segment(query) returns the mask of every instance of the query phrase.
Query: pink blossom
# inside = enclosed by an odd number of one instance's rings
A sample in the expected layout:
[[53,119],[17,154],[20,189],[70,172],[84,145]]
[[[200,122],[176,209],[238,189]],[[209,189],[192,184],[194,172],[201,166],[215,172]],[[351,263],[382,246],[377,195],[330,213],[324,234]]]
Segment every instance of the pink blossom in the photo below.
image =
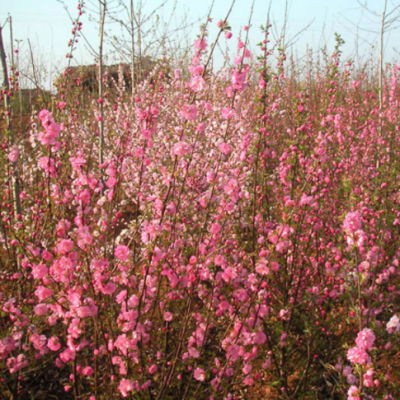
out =
[[243,380],[243,384],[246,386],[250,386],[254,385],[255,382],[253,378],[249,376],[246,376]]
[[42,301],[46,299],[51,296],[52,296],[53,292],[52,290],[43,286],[38,286],[35,292],[35,294],[41,302]]
[[82,155],[79,151],[76,157],[70,157],[71,166],[75,169],[75,170],[80,171],[80,167],[84,166],[86,163],[86,161],[83,155]]
[[226,31],[228,32],[225,32],[225,36],[228,40],[229,39],[232,37],[232,33],[230,31]]
[[73,247],[73,243],[71,240],[67,239],[63,239],[59,241],[57,245],[57,249],[58,253],[62,254],[66,254],[70,252],[71,251]]
[[283,320],[289,320],[289,311],[284,309],[281,309],[279,312],[279,317]]
[[220,143],[218,147],[219,149],[222,153],[227,155],[230,154],[231,150],[231,146],[230,148],[229,144],[225,143]]
[[264,369],[266,369],[270,368],[271,364],[272,364],[272,360],[269,358],[267,358],[262,365],[263,370]]
[[142,384],[140,388],[141,390],[145,390],[149,388],[152,384],[152,381],[151,380],[147,380],[146,382]]
[[189,67],[189,71],[192,75],[197,76],[201,76],[204,70],[204,67],[201,65],[192,65],[190,66]]
[[68,221],[64,219],[62,219],[57,223],[56,230],[56,235],[59,237],[64,237],[71,226],[71,223]]
[[273,262],[270,263],[271,269],[276,272],[277,271],[280,269],[280,266],[278,262],[273,261]]
[[174,72],[174,78],[175,80],[179,80],[181,77],[181,70],[179,69],[175,69]]
[[264,344],[266,342],[267,338],[266,334],[264,332],[260,331],[254,335],[253,343],[256,344]]
[[357,211],[355,212],[350,212],[347,214],[343,223],[343,227],[346,232],[351,235],[352,234],[361,229],[362,225],[362,221],[361,214]]
[[226,267],[228,268],[225,268],[222,274],[222,277],[225,282],[228,282],[233,279],[236,279],[238,275],[234,268],[230,267]]
[[200,368],[196,368],[193,375],[195,379],[202,382],[205,381],[205,372],[204,370]]
[[158,369],[157,365],[153,364],[149,367],[149,369],[148,370],[150,374],[154,374],[157,370]]
[[67,103],[62,101],[60,101],[59,103],[58,101],[57,107],[62,111],[67,105]]
[[127,302],[128,306],[128,307],[132,308],[137,307],[139,303],[139,299],[137,295],[132,295],[128,300]]
[[45,171],[45,173],[53,177],[56,172],[55,166],[54,159],[47,157],[41,157],[38,162],[38,166]]
[[131,392],[134,390],[135,386],[133,381],[122,379],[119,384],[118,389],[123,397],[127,397],[129,392]]
[[[200,63],[200,58],[201,54],[200,53],[202,52],[196,52],[194,57],[191,60],[191,62],[193,65],[194,66]],[[189,70],[190,72],[190,68],[189,66]]]
[[47,131],[43,132],[39,132],[38,134],[38,138],[42,145],[53,145],[57,142],[55,140],[58,135],[51,131]]
[[[143,139],[150,140],[153,134],[154,134],[154,130],[152,129],[142,129],[141,132]],[[113,185],[114,187],[117,181],[114,177],[115,181],[115,184]]]
[[307,109],[303,106],[305,105],[299,105],[297,108],[298,112],[303,112]]
[[6,358],[10,352],[16,349],[17,347],[16,343],[14,339],[10,337],[6,337],[1,340],[0,341],[0,360],[2,360]]
[[223,266],[226,264],[226,258],[224,256],[220,255],[216,255],[214,259],[215,266],[216,265]]
[[71,253],[66,256],[62,257],[59,259],[54,261],[52,265],[49,270],[49,273],[52,278],[58,282],[68,283],[71,278],[72,280],[72,273],[73,269],[76,265],[76,253]]
[[240,91],[242,91],[246,89],[246,71],[240,72],[239,74],[239,71],[234,71],[232,74],[231,78],[231,82],[233,89]]
[[41,109],[43,110],[39,111],[38,116],[42,123],[43,124],[47,119],[51,118],[51,116],[50,112],[46,109]]
[[98,307],[94,305],[90,306],[83,306],[78,308],[77,310],[77,314],[80,318],[84,318],[91,317],[95,315],[97,315]]
[[82,203],[87,205],[91,203],[90,202],[91,197],[90,192],[88,189],[84,189],[79,195],[79,199],[83,202]]
[[245,365],[242,369],[243,373],[247,375],[248,374],[251,372],[252,368],[253,367],[249,364],[245,364]]
[[283,241],[276,244],[276,249],[278,252],[283,254],[290,246],[291,242],[289,241]]
[[189,84],[190,89],[195,92],[199,92],[204,90],[205,86],[205,80],[200,76],[193,76],[190,81]]
[[77,241],[78,245],[81,249],[85,249],[93,242],[93,238],[90,233],[89,231],[89,227],[87,226],[80,226],[77,230]]
[[29,337],[29,341],[33,344],[33,347],[37,350],[42,350],[45,352],[47,352],[47,348],[45,347],[47,342],[47,339],[45,335],[40,335],[36,333],[34,333]]
[[207,46],[207,42],[206,42],[205,38],[200,38],[202,39],[195,40],[194,45],[194,47],[198,50],[205,50]]
[[230,119],[234,117],[235,113],[231,108],[227,107],[226,107],[221,110],[221,114],[222,118],[226,119]]
[[237,65],[241,64],[241,63],[243,59],[244,58],[240,55],[237,55],[234,60],[234,64]]
[[353,368],[349,366],[345,366],[343,369],[342,373],[344,376],[348,376],[348,375],[352,374]]
[[38,264],[40,265],[33,265],[32,268],[32,275],[34,279],[42,279],[48,273],[48,269],[46,265],[42,264]]
[[117,184],[117,180],[116,178],[111,176],[111,178],[110,176],[106,183],[106,186],[110,189],[116,186]]
[[375,340],[375,336],[372,330],[367,328],[364,329],[358,333],[356,340],[356,345],[357,343],[358,348],[365,350],[372,350],[372,347]]
[[167,312],[164,313],[164,320],[167,321],[172,321],[173,317],[173,314],[172,313],[167,311]]
[[300,200],[299,205],[300,206],[304,206],[306,205],[311,206],[313,204],[314,200],[315,199],[311,196],[308,196],[304,194],[303,194]]
[[386,328],[387,332],[391,334],[400,332],[400,320],[398,316],[394,314],[386,325]]
[[197,349],[193,347],[189,347],[188,349],[188,353],[190,357],[194,358],[198,358],[200,357],[200,353]]
[[51,253],[49,251],[45,250],[42,252],[42,256],[43,260],[47,261],[51,261],[53,257]]
[[368,387],[372,387],[373,385],[373,378],[375,371],[372,369],[368,369],[364,375],[363,376],[363,380],[364,386]]
[[39,119],[41,119],[42,126],[45,128],[45,132],[40,132],[38,136],[40,142],[44,145],[52,145],[55,143],[55,139],[59,136],[61,131],[60,127],[56,124],[48,110],[41,110],[39,113]]
[[57,357],[55,361],[55,363],[56,367],[61,369],[61,367],[62,369],[65,365],[64,361],[63,363],[61,359]]
[[16,162],[18,160],[19,154],[19,150],[18,146],[14,145],[11,149],[9,155],[8,153],[8,158],[10,162]]
[[61,345],[58,338],[53,336],[53,337],[50,338],[47,343],[47,347],[52,351],[58,351],[61,347]]
[[113,294],[116,290],[117,289],[117,285],[113,282],[110,282],[104,285],[101,285],[100,290],[103,294],[109,295]]
[[369,362],[370,358],[367,352],[363,349],[357,348],[359,347],[355,347],[350,349],[349,349],[347,353],[347,359],[351,362],[357,364],[366,364]]
[[268,275],[270,271],[268,267],[265,263],[261,262],[257,264],[255,269],[257,270],[255,271],[261,275]]
[[83,368],[82,373],[81,371],[82,375],[87,376],[91,376],[94,372],[93,368],[90,367],[90,366],[86,366],[88,367]]
[[353,385],[349,388],[348,392],[348,396],[347,400],[361,400],[361,398],[358,394],[358,388],[354,385]]
[[198,110],[196,106],[194,105],[183,105],[180,112],[180,115],[184,118],[188,120],[194,120],[197,118],[198,114]]
[[37,305],[36,305],[34,310],[35,314],[39,316],[43,316],[43,315],[47,314],[48,308],[46,304],[41,303]]
[[367,237],[364,231],[362,230],[358,230],[350,234],[346,237],[346,240],[349,246],[351,246],[355,245],[360,248],[361,247],[362,247],[367,240]]
[[211,226],[210,231],[211,233],[216,234],[220,233],[222,228],[221,229],[221,225],[218,223],[213,223]]
[[67,363],[75,359],[75,351],[72,350],[68,348],[63,351],[63,352],[59,354],[59,358],[65,363]]
[[179,141],[181,142],[176,143],[173,148],[173,154],[176,156],[183,156],[189,153],[190,152],[190,148],[189,144],[183,141]]
[[354,385],[352,384],[356,385],[358,382],[358,380],[356,376],[351,373],[347,375],[346,380],[349,385]]
[[114,254],[119,260],[124,261],[128,261],[130,257],[130,250],[127,246],[123,245],[120,245],[115,248]]
[[29,365],[29,363],[26,359],[24,354],[19,354],[16,358],[12,357],[8,359],[7,360],[6,364],[8,369],[11,374],[19,371]]
[[118,294],[115,298],[116,302],[119,304],[120,304],[124,301],[125,301],[127,294],[127,290],[122,290],[122,291],[118,293]]

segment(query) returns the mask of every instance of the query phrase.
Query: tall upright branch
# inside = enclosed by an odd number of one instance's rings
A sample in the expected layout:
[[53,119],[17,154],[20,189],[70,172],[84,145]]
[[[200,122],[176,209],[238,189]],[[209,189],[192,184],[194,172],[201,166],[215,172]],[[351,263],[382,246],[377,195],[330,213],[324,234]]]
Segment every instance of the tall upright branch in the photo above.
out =
[[383,109],[382,108],[383,98],[383,61],[384,45],[383,36],[384,38],[386,13],[387,5],[387,0],[385,0],[384,3],[384,8],[381,17],[380,41],[380,45],[379,76],[379,110]]
[[132,83],[131,85],[132,95],[134,95],[135,89],[135,72],[136,74],[135,67],[135,31],[134,10],[134,0],[130,0],[130,13],[131,35],[131,75]]
[[379,110],[381,110],[383,106],[383,81],[384,67],[383,63],[384,55],[384,35],[388,32],[399,28],[400,14],[400,5],[393,6],[393,8],[388,11],[387,6],[387,0],[383,0],[383,9],[382,13],[375,11],[368,7],[367,1],[363,2],[360,0],[356,0],[360,7],[376,18],[380,18],[380,31],[369,29],[371,28],[363,28],[356,25],[351,21],[347,20],[348,21],[359,29],[379,35],[380,41],[379,50],[378,81],[379,103]]
[[[15,134],[13,129],[12,120],[12,109],[11,100],[9,94],[10,89],[7,66],[6,57],[3,40],[2,33],[2,28],[0,25],[0,63],[2,83],[1,86],[2,90],[4,93],[5,111],[7,124],[7,129],[9,133],[9,147],[12,147],[15,143]],[[17,161],[11,163],[12,167],[12,185],[14,208],[14,217],[17,218],[17,215],[21,213],[20,197],[19,196],[20,192],[18,175],[17,166]]]
[[39,85],[39,80],[38,76],[35,62],[32,48],[30,40],[28,38],[28,43],[31,61],[32,67],[33,77],[33,81],[35,85],[37,91],[40,92],[42,99],[46,98],[45,97],[43,90],[40,84]]
[[[137,24],[138,28],[137,30],[138,36],[137,40],[138,48],[138,58],[139,62],[138,65],[139,69],[138,74],[138,79],[141,80],[142,78],[142,28],[142,10],[143,6],[141,0],[139,3],[139,9],[137,15]],[[133,33],[132,31],[132,35],[133,37]]]
[[98,68],[99,76],[98,80],[99,84],[100,115],[99,128],[99,164],[103,164],[104,160],[104,115],[103,92],[103,53],[104,31],[105,18],[106,14],[107,2],[105,1],[103,2],[99,0],[101,17],[99,31],[100,40],[99,45],[99,51]]

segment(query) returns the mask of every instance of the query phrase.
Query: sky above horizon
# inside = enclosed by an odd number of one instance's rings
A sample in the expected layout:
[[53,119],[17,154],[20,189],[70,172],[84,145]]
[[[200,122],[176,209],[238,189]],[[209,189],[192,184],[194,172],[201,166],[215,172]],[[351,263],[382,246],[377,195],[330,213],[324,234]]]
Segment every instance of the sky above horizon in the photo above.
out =
[[[287,40],[295,39],[290,51],[301,57],[310,48],[317,50],[326,45],[330,54],[334,47],[334,32],[339,33],[346,42],[344,49],[344,57],[361,58],[371,55],[377,56],[379,45],[380,14],[383,8],[384,0],[370,0],[366,2],[377,15],[369,14],[357,0],[288,0]],[[77,0],[65,0],[63,3],[57,0],[15,0],[0,3],[0,20],[3,27],[3,36],[8,52],[10,47],[10,37],[9,24],[4,25],[9,14],[12,18],[13,24],[14,46],[20,45],[20,62],[30,63],[29,39],[36,65],[44,69],[43,73],[52,76],[63,70],[68,62],[65,56],[69,52],[68,43],[71,37],[72,23],[64,4],[73,18],[77,16]],[[176,8],[174,9],[175,0],[170,0],[161,8],[157,8],[162,0],[135,0],[135,9],[139,10],[139,2],[142,1],[142,16],[147,16],[156,11],[144,29],[157,25],[159,31],[166,28],[173,30],[185,21],[189,23],[187,28],[176,35],[175,44],[192,43],[199,32],[201,23],[204,22],[213,0],[203,0],[199,2],[184,0],[176,0]],[[252,50],[256,51],[256,43],[263,39],[259,27],[265,23],[271,3],[270,16],[273,27],[271,42],[280,34],[285,18],[285,0],[255,0],[249,36]],[[222,64],[228,43],[233,49],[239,35],[243,35],[243,26],[248,24],[252,1],[244,0],[237,0],[228,21],[234,35],[229,42],[223,37],[216,55],[216,65]],[[84,35],[93,48],[97,50],[99,39],[97,18],[98,0],[86,0],[85,13],[82,18]],[[222,0],[215,0],[211,14],[212,20],[208,40],[210,44],[219,32],[215,22],[224,19],[232,1]],[[80,37],[71,65],[82,64],[92,64],[95,57],[84,40]],[[400,28],[387,33],[385,37],[385,60],[390,61],[398,60],[399,49],[396,38],[400,32]],[[108,63],[122,62],[122,56],[114,50],[121,45],[112,46],[107,44]],[[119,25],[106,18],[106,30],[110,36],[122,37]],[[109,1],[114,17],[129,22],[121,7],[116,7],[118,0]],[[388,0],[388,12],[395,7],[394,0]],[[124,1],[129,5],[129,0]]]

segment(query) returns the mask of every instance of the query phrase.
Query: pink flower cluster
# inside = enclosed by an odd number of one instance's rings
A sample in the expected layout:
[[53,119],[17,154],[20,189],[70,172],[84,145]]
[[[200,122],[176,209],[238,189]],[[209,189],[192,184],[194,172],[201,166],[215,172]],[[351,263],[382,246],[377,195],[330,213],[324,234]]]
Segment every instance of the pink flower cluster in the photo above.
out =
[[[49,385],[83,399],[125,397],[162,400],[179,398],[232,399],[243,393],[253,398],[261,386],[280,381],[273,389],[284,398],[293,398],[313,392],[347,395],[349,400],[390,397],[389,390],[397,390],[389,368],[375,359],[390,359],[398,349],[400,322],[396,309],[399,295],[400,239],[400,182],[395,170],[400,161],[398,69],[386,70],[382,109],[377,107],[377,95],[371,82],[356,71],[342,65],[336,53],[315,70],[286,71],[284,49],[269,43],[266,29],[258,65],[252,65],[246,39],[239,38],[234,61],[217,74],[206,56],[208,33],[204,30],[194,46],[192,59],[173,67],[165,60],[151,73],[151,79],[137,83],[132,92],[110,87],[101,99],[88,99],[86,92],[64,93],[56,111],[65,124],[66,136],[47,110],[39,112],[43,133],[32,123],[31,144],[22,140],[13,148],[4,142],[2,158],[10,168],[1,168],[0,297],[0,365],[4,373],[0,380],[0,392],[9,397],[30,397],[36,382],[44,382],[49,366],[61,370]],[[21,213],[15,212],[17,191],[10,186],[19,182]],[[99,106],[105,142],[100,156]],[[227,21],[221,21],[219,34],[232,36]],[[173,80],[162,68],[175,68]],[[354,331],[362,326],[352,346]]]
[[397,315],[393,315],[389,321],[386,326],[386,330],[391,334],[400,332],[400,320],[398,316]]
[[362,250],[365,243],[367,239],[366,233],[362,229],[362,218],[360,213],[356,211],[357,212],[351,212],[347,214],[343,223],[343,228],[347,234],[346,239],[349,246],[353,246],[355,245]]
[[348,350],[347,357],[348,360],[353,363],[362,365],[370,363],[370,357],[367,351],[372,349],[375,339],[375,335],[371,329],[366,328],[359,332],[356,339],[356,345],[358,346],[352,348]]
[[56,124],[48,110],[43,110],[39,112],[39,118],[41,121],[42,125],[45,130],[44,132],[39,132],[38,138],[42,145],[55,145],[55,139],[59,137],[61,131],[60,126]]

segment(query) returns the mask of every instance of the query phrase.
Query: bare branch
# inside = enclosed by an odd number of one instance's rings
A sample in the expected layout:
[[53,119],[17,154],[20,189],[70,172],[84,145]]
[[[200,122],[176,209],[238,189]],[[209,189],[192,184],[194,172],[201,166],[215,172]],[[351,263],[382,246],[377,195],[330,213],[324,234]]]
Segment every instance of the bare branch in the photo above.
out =
[[[291,46],[293,46],[295,42],[292,42],[296,39],[304,32],[308,29],[309,29],[312,24],[314,23],[315,19],[314,17],[314,19],[310,21],[307,25],[298,32],[290,39],[285,47],[288,48]],[[297,43],[297,40],[296,41]]]

